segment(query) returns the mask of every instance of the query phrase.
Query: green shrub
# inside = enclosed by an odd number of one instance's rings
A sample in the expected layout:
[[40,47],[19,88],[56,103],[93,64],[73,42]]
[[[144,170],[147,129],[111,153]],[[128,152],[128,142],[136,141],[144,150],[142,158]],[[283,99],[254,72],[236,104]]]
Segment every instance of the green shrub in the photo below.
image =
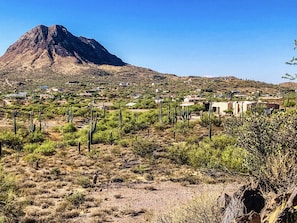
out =
[[28,135],[27,140],[30,143],[35,143],[44,142],[45,138],[42,132],[40,131],[36,131]]
[[182,165],[184,164],[188,164],[189,162],[189,154],[188,154],[190,149],[192,149],[185,143],[178,143],[180,144],[176,144],[168,148],[169,156],[169,158],[176,162],[177,163]]
[[25,151],[23,152],[29,153],[33,153],[39,146],[39,144],[35,143],[31,143],[29,144],[25,144],[23,150]]
[[132,141],[131,139],[122,139],[120,140],[116,143],[119,143],[117,144],[123,147],[127,147],[131,146],[133,142]]
[[50,141],[47,141],[42,144],[36,149],[35,149],[34,153],[37,153],[42,155],[49,156],[54,155],[55,151],[56,153],[55,146],[56,146],[54,142]]
[[78,207],[84,203],[85,201],[85,195],[83,193],[79,192],[76,192],[66,197],[66,200],[72,204],[73,206]]
[[31,153],[29,154],[28,154],[24,156],[24,160],[30,164],[33,164],[40,160],[41,160],[41,156],[39,154]]
[[2,145],[4,145],[10,148],[14,148],[21,147],[23,143],[24,138],[18,135],[16,135],[11,131],[4,131],[0,133],[0,140],[2,143]]
[[19,222],[21,218],[24,214],[23,209],[24,204],[21,202],[17,200],[19,192],[15,175],[9,173],[5,173],[3,170],[2,166],[0,166],[0,207],[1,205],[0,212],[0,221],[3,220],[3,222]]
[[133,147],[132,149],[134,153],[142,157],[152,157],[154,151],[159,147],[155,142],[148,140],[142,139],[138,139],[140,140],[135,140],[133,143]]
[[67,145],[74,146],[78,144],[79,139],[76,133],[64,133],[63,136],[63,142],[67,144]]
[[72,133],[77,131],[77,129],[73,123],[68,123],[64,125],[62,129],[63,131],[63,133]]
[[77,178],[76,177],[75,182],[78,186],[79,185],[84,188],[88,188],[92,186],[91,183],[90,179],[88,177],[84,176],[81,176]]
[[208,112],[204,112],[200,118],[199,124],[204,127],[205,127],[209,126],[210,122],[210,120],[212,124],[216,126],[221,126],[222,122],[221,118],[213,114],[212,114],[210,118],[209,119],[209,114]]

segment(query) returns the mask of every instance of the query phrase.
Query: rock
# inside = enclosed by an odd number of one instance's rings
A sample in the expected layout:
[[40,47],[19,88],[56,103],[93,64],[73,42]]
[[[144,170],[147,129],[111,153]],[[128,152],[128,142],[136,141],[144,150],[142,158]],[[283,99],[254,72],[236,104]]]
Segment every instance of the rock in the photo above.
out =
[[224,213],[222,223],[241,222],[245,222],[245,220],[238,221],[238,219],[250,219],[250,220],[246,222],[261,222],[261,220],[259,221],[261,212],[265,206],[265,200],[262,194],[259,189],[255,188],[254,188],[250,185],[246,185],[241,187],[238,191],[234,193]]
[[297,187],[295,187],[292,192],[287,202],[287,205],[286,206],[291,208],[292,207],[296,206],[297,204]]
[[249,212],[251,213],[245,214],[244,215],[237,218],[236,219],[234,222],[235,223],[261,223],[261,218],[260,214],[254,211]]

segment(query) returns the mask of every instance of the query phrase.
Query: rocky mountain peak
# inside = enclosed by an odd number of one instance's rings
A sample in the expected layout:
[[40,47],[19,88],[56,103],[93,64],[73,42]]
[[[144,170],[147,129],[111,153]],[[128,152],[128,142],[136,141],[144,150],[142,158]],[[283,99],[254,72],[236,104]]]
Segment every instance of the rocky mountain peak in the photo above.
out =
[[114,55],[109,53],[102,45],[95,40],[82,37],[77,37],[73,35],[62,25],[55,25],[48,27],[44,25],[40,25],[27,32],[17,41],[9,47],[4,55],[0,59],[1,66],[18,67],[28,67],[32,69],[46,67],[54,67],[59,70],[58,68],[61,67],[75,65],[102,65],[104,64],[118,66],[122,66],[126,64],[121,59]]

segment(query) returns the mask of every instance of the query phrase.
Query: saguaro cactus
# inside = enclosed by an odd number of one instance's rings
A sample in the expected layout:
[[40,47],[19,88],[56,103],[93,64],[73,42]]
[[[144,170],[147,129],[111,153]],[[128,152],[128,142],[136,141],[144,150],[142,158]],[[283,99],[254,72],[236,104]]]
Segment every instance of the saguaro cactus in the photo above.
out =
[[33,121],[33,117],[34,115],[32,110],[29,114],[29,132],[33,133],[35,131],[36,127]]
[[90,153],[90,147],[92,143],[93,139],[93,134],[96,130],[97,124],[97,114],[96,112],[94,116],[94,113],[93,106],[90,107],[91,111],[91,114],[90,125],[88,133],[88,150]]
[[209,139],[212,140],[212,119],[211,121],[212,115],[212,102],[210,102],[209,105],[209,115],[208,113],[209,117]]
[[119,115],[119,128],[121,131],[123,124],[123,120],[122,109],[120,106]]
[[163,116],[162,109],[162,101],[160,101],[159,112],[159,122],[162,123],[163,122],[162,117]]
[[43,130],[42,129],[42,115],[40,110],[38,119],[39,123],[39,131]]
[[187,121],[188,128],[189,126],[189,122],[191,118],[191,112],[189,111],[189,107],[185,108],[187,109],[181,111],[181,118],[185,123]]
[[66,112],[66,120],[68,123],[72,123],[73,119],[73,115],[72,108],[71,106],[68,106]]
[[12,113],[13,120],[13,124],[14,134],[16,135],[17,134],[17,130],[16,117],[18,113],[17,110],[14,110]]

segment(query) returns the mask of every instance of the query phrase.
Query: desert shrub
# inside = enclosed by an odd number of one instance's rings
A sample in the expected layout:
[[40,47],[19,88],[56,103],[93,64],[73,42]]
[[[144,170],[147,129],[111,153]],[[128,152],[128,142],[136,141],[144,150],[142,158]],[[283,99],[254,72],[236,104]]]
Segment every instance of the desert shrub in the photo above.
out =
[[204,112],[200,118],[200,120],[199,124],[204,127],[207,127],[209,124],[211,120],[211,123],[216,126],[221,126],[222,122],[221,118],[213,114],[212,114],[210,118],[209,119],[209,114],[208,112]]
[[188,164],[189,162],[189,151],[191,148],[185,143],[178,143],[180,144],[176,144],[168,148],[169,158],[177,163],[182,165],[184,164]]
[[100,154],[100,150],[96,149],[91,149],[90,152],[87,153],[87,157],[91,159],[97,159],[98,158]]
[[45,138],[42,132],[40,131],[36,131],[28,135],[27,140],[30,143],[39,143],[44,141],[45,139]]
[[221,193],[212,191],[213,192],[205,192],[200,195],[193,200],[185,204],[178,207],[174,208],[166,213],[164,213],[156,217],[152,221],[152,223],[182,223],[186,222],[205,223],[221,223],[221,210],[217,201]]
[[74,183],[75,181],[75,184],[79,185],[84,188],[88,188],[91,187],[91,182],[89,178],[85,176],[79,176],[75,179]]
[[24,138],[18,135],[19,134],[14,134],[14,132],[10,131],[2,131],[0,134],[0,140],[2,143],[2,145],[4,145],[10,148],[16,148],[22,146]]
[[[211,138],[213,139],[206,138],[200,142],[198,147],[194,147],[190,152],[189,156],[190,164],[195,167],[200,167],[217,168],[224,169],[226,168],[230,170],[237,171],[244,171],[244,162],[245,154],[242,149],[235,147],[235,138],[225,135],[218,135]],[[236,156],[231,156],[236,153]]]
[[64,125],[62,129],[63,131],[63,133],[71,133],[76,132],[77,129],[73,123],[68,123]]
[[118,143],[117,141],[118,145],[119,145],[123,147],[128,147],[132,145],[133,141],[130,139],[120,139],[119,141],[118,139]]
[[77,144],[79,140],[79,138],[77,134],[75,133],[64,133],[63,136],[63,142],[67,144],[68,145],[73,146],[77,145]]
[[164,131],[165,130],[170,127],[164,123],[157,122],[153,125],[156,130]]
[[152,157],[153,153],[159,146],[153,141],[145,139],[138,139],[133,142],[133,147],[132,149],[134,153],[142,157]]
[[18,195],[19,191],[18,191],[16,178],[14,175],[5,173],[3,170],[2,166],[0,166],[0,221],[5,222],[19,222],[20,218],[24,215],[23,208],[24,204],[18,201],[17,200]]
[[55,151],[56,153],[55,146],[56,146],[54,142],[50,141],[47,141],[42,144],[36,149],[35,149],[34,153],[37,153],[42,155],[49,156],[54,155]]
[[25,144],[23,150],[25,151],[23,152],[29,153],[33,153],[39,146],[39,144],[35,143],[28,143],[30,144]]
[[194,143],[182,143],[176,144],[168,148],[168,155],[170,159],[179,164],[187,164],[196,168],[213,168],[232,171],[238,171],[245,172],[244,163],[246,153],[244,149],[239,148],[235,146],[235,138],[225,135],[217,135],[212,137],[212,141],[207,137],[198,144]]
[[50,174],[52,174],[56,176],[59,176],[61,174],[61,170],[57,167],[55,167],[50,170]]
[[[99,143],[104,143],[109,144],[110,142],[110,133],[111,135],[110,131],[98,131],[93,134],[93,139],[92,143],[96,144]],[[112,136],[114,139],[118,137],[117,136],[113,134],[112,135]]]
[[[295,171],[297,168],[297,160],[296,156],[297,140],[296,136],[297,134],[297,116],[296,111],[288,111],[284,112],[278,112],[268,116],[261,112],[251,112],[245,115],[242,125],[238,126],[233,125],[232,128],[226,128],[226,132],[236,137],[236,142],[239,147],[244,148],[247,152],[245,162],[245,166],[251,175],[266,185],[266,189],[272,189],[275,191],[281,191],[296,184],[296,178],[292,176],[297,173]],[[233,129],[230,132],[229,129]]]
[[32,153],[25,155],[24,158],[25,161],[32,165],[33,164],[40,160],[41,160],[41,155]]
[[85,201],[85,195],[83,193],[76,191],[78,192],[75,192],[72,194],[66,197],[66,200],[72,204],[73,206],[78,207],[84,203]]
[[244,164],[247,154],[246,150],[238,147],[235,147],[232,145],[228,146],[227,145],[223,151],[222,150],[221,158],[222,166],[226,168],[231,171],[246,171],[246,168]]
[[284,106],[285,107],[293,107],[297,104],[295,103],[297,102],[293,101],[286,100],[286,102],[285,100],[283,104]]

